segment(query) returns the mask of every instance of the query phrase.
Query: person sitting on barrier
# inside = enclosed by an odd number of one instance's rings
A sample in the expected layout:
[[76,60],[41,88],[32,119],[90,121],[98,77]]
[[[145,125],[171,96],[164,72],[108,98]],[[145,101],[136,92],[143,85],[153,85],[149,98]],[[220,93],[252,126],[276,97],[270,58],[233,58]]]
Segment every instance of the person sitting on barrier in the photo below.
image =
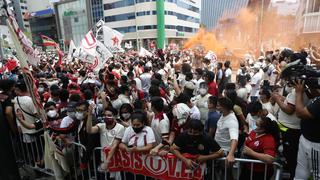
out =
[[[245,157],[251,158],[260,160],[266,163],[270,164],[274,161],[279,143],[279,136],[280,134],[277,123],[276,121],[272,121],[269,117],[263,117],[258,119],[256,123],[256,129],[250,132],[249,136],[246,139],[245,145],[242,152]],[[254,179],[264,179],[266,174],[266,179],[270,179],[273,174],[273,167],[269,166],[265,170],[265,165],[261,164],[257,164],[252,166],[251,163],[247,163],[242,170],[240,178],[244,180],[250,179],[251,171],[253,171],[253,175]]]
[[[99,133],[100,135],[100,146],[104,148],[111,148],[107,157],[106,156],[102,154],[103,157],[101,157],[102,163],[102,167],[100,168],[107,169],[107,166],[119,145],[123,137],[124,131],[125,130],[124,126],[119,123],[117,123],[115,119],[115,115],[117,115],[117,110],[110,106],[109,107],[105,109],[104,114],[97,119],[101,119],[101,123],[99,123],[94,126],[92,126],[92,114],[89,113],[86,125],[86,129],[87,133],[92,134]],[[118,172],[113,172],[115,173],[110,173],[110,178],[114,178],[118,176],[120,177],[120,173]],[[90,105],[88,111],[88,112],[92,112],[93,108],[93,105]]]
[[154,133],[152,129],[148,126],[146,126],[147,122],[147,117],[144,111],[135,111],[132,115],[131,117],[132,121],[132,125],[125,130],[122,140],[122,143],[120,143],[119,148],[126,151],[131,152],[149,152],[154,146],[155,142],[156,142]]
[[[216,159],[223,156],[223,151],[216,141],[211,137],[204,133],[204,127],[201,121],[192,119],[187,124],[186,132],[178,135],[175,139],[173,144],[171,147],[171,152],[178,158],[185,163],[188,169],[193,169],[197,167],[200,163],[204,163],[210,160]],[[195,160],[188,159],[181,154],[186,153],[197,156]]]

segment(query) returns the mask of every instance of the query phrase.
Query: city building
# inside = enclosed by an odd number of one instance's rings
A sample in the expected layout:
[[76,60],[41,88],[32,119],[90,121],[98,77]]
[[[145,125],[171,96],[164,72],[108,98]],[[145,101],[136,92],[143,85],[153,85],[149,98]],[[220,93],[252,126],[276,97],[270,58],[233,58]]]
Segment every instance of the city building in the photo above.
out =
[[96,24],[99,20],[103,20],[104,16],[104,11],[103,0],[91,0],[91,4],[90,2],[91,7],[90,10],[91,8],[92,20],[92,25]]
[[183,40],[193,36],[198,31],[200,24],[200,9],[201,1],[197,0],[128,0],[109,0],[104,2],[104,20],[108,26],[115,29],[124,34],[124,41],[131,41],[134,46],[149,48],[157,41],[157,48],[162,48],[166,45],[172,43],[181,43]]
[[28,8],[28,10],[30,13],[40,11],[47,9],[52,8],[52,2],[51,4],[49,0],[41,0],[41,3],[39,3],[39,0],[26,0]]
[[54,11],[52,8],[48,8],[48,9],[41,10],[33,12],[30,13],[30,24],[33,42],[37,45],[41,45],[42,43],[42,41],[39,34],[47,36],[51,38],[57,42],[59,40],[57,32],[56,21]]
[[301,44],[308,45],[309,43],[314,44],[319,44],[320,42],[320,0],[300,0],[298,10],[296,16],[296,20],[295,25],[296,27],[296,31],[298,35],[298,40],[299,40]]
[[73,40],[77,46],[80,42],[88,32],[91,27],[92,22],[91,9],[90,11],[91,4],[90,6],[90,1],[84,0],[63,0],[53,3],[54,7],[57,27],[59,42],[60,40],[60,44],[64,44],[67,48],[71,40]]
[[27,3],[26,0],[12,0],[11,2],[14,10],[16,19],[18,24],[22,31],[24,31],[27,35],[30,31],[29,14]]
[[208,30],[215,29],[218,25],[220,20],[223,19],[232,19],[237,16],[239,12],[242,8],[246,8],[249,2],[249,0],[235,0],[237,1],[231,0],[202,0],[201,7],[201,24]]

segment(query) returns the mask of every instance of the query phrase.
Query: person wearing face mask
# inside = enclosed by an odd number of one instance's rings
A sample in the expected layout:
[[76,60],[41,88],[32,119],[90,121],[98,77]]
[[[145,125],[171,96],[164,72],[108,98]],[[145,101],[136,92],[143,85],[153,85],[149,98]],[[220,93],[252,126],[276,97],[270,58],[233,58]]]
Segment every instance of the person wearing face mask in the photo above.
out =
[[197,93],[200,87],[200,83],[204,82],[205,80],[202,78],[203,74],[203,70],[201,68],[197,68],[196,70],[195,68],[195,71],[193,75],[194,75],[194,79],[192,80],[196,86],[195,92],[196,91]]
[[249,134],[251,131],[256,129],[256,124],[257,120],[264,117],[268,117],[269,118],[273,121],[277,121],[277,118],[271,114],[268,110],[264,109],[262,104],[258,101],[254,102],[249,103],[247,108],[248,110],[248,114],[246,120],[246,121],[248,124],[249,131],[248,132]]
[[[257,120],[256,125],[256,129],[250,132],[245,142],[245,145],[241,153],[247,158],[260,160],[264,162],[269,164],[265,170],[265,164],[255,164],[253,165],[248,163],[243,166],[240,177],[240,180],[246,180],[251,178],[249,177],[254,177],[254,179],[265,179],[269,180],[273,174],[273,168],[272,164],[274,161],[276,156],[277,148],[279,144],[279,130],[276,121],[272,121],[269,117],[262,117],[261,119]],[[252,175],[251,173],[252,170]],[[266,179],[265,177],[266,174]]]
[[[207,162],[208,167],[207,170],[211,170],[213,168],[209,168],[213,164],[208,160],[213,160],[224,156],[223,151],[216,141],[207,135],[203,132],[204,128],[202,123],[198,120],[190,120],[187,124],[186,132],[178,135],[174,141],[173,145],[171,147],[171,152],[178,158],[185,163],[188,169],[192,169],[196,168],[199,164],[197,163],[203,163]],[[187,153],[191,155],[197,156],[198,157],[194,160],[189,159],[183,156],[184,153]],[[211,172],[207,172],[204,179],[209,179],[209,177],[212,177]]]
[[130,126],[131,124],[131,116],[133,112],[133,108],[132,108],[131,104],[126,104],[128,103],[124,104],[123,104],[120,109],[120,121],[119,123],[123,125],[126,128]]
[[[154,133],[152,129],[148,126],[146,126],[148,120],[147,119],[147,115],[142,111],[135,111],[132,115],[131,117],[132,121],[132,126],[128,127],[125,131],[123,136],[122,141],[119,146],[119,148],[128,152],[148,152],[153,148],[156,141]],[[126,173],[126,179],[131,179],[144,180],[145,178],[144,176],[138,175],[137,174],[134,178],[134,175],[130,173]]]
[[194,100],[194,104],[199,108],[200,114],[200,119],[203,124],[204,124],[207,119],[208,111],[208,103],[207,105],[208,99],[208,98],[212,95],[208,94],[208,87],[206,82],[202,82],[200,85],[199,93],[201,93],[195,97]]
[[[107,166],[119,145],[123,137],[124,131],[125,130],[124,126],[119,123],[117,123],[115,119],[115,114],[116,116],[117,112],[114,108],[110,107],[105,110],[105,111],[102,116],[97,119],[102,119],[102,122],[97,124],[94,126],[92,126],[92,114],[89,114],[88,117],[86,124],[86,129],[87,133],[91,134],[95,134],[99,133],[100,135],[100,146],[104,148],[110,148],[110,150],[107,158],[102,153],[101,157],[102,165],[101,169],[107,169]],[[108,174],[109,178],[119,179],[120,176],[120,172],[113,172]],[[93,108],[94,107],[90,106],[89,105],[89,113]]]

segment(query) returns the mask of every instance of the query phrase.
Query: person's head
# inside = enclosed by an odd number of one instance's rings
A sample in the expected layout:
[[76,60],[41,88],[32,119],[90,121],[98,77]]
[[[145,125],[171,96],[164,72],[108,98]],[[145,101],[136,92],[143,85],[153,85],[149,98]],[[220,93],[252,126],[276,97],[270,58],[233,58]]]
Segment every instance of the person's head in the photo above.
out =
[[227,83],[225,87],[225,90],[236,90],[236,84],[234,83]]
[[119,111],[120,113],[120,118],[125,121],[128,121],[130,119],[132,112],[133,114],[133,109],[131,105],[132,104],[124,103],[126,104],[122,104],[122,106],[121,106]]
[[85,100],[91,100],[93,98],[93,94],[91,90],[90,89],[86,89],[86,91],[85,89],[83,93]]
[[215,76],[214,72],[210,71],[208,71],[205,76],[205,78],[206,82],[210,82],[214,81]]
[[103,116],[103,118],[102,116],[104,122],[105,122],[107,129],[108,129],[112,128],[115,124],[116,123],[115,118],[115,117],[117,114],[117,110],[115,109],[111,106],[109,106],[109,107],[105,109]]
[[159,86],[152,85],[149,89],[149,93],[150,97],[153,97],[160,96],[160,91]]
[[265,103],[270,101],[271,95],[270,91],[267,89],[262,89],[262,91],[261,89],[259,93],[260,95],[260,99],[262,103]]
[[239,78],[239,83],[240,87],[245,87],[247,83],[247,79],[245,78],[241,78],[240,80]]
[[77,103],[76,108],[75,118],[78,120],[82,120],[81,121],[86,119],[88,115],[88,111],[89,103],[86,101],[81,101]]
[[231,61],[230,63],[230,61],[226,61],[224,64],[224,67],[227,68],[225,69],[230,68]]
[[121,94],[129,96],[130,92],[130,90],[128,86],[127,85],[123,85],[119,88],[120,90],[120,92]]
[[208,109],[211,110],[215,110],[217,105],[218,98],[215,96],[210,96],[208,99]]
[[125,75],[121,76],[120,81],[120,85],[124,85],[127,84],[128,80],[127,76],[123,76]]
[[130,70],[127,74],[127,76],[129,80],[133,80],[134,78],[134,73],[131,71]]
[[50,92],[51,98],[55,101],[59,101],[60,91],[60,89],[56,89]]
[[75,118],[76,108],[77,102],[73,101],[69,101],[68,105],[67,106],[67,116],[68,116],[73,119],[77,119]]
[[258,101],[254,101],[256,102],[252,102],[248,104],[248,113],[250,113],[253,118],[256,119],[256,118],[261,116],[263,108],[262,109],[262,104]]
[[217,68],[220,69],[222,69],[223,66],[222,62],[218,62],[217,64]]
[[278,143],[280,138],[279,137],[279,128],[276,121],[272,121],[270,118],[266,117],[261,117],[263,118],[259,118],[256,122],[256,127],[255,131],[258,135],[263,134],[271,134],[274,138],[277,143]]
[[187,81],[191,81],[193,78],[193,73],[191,72],[186,72],[185,77],[186,75],[185,80]]
[[15,82],[14,80],[4,79],[0,79],[0,90],[5,92],[8,93],[12,92],[13,91],[15,86]]
[[162,98],[160,97],[153,97],[151,100],[151,106],[153,111],[156,112],[162,112],[164,108],[164,103]]
[[15,86],[15,91],[17,95],[21,95],[28,92],[27,89],[27,87],[24,81],[22,80],[18,80]]
[[69,98],[69,101],[78,102],[81,100],[81,96],[78,94],[71,94]]
[[226,115],[230,113],[233,109],[234,104],[232,102],[229,98],[223,97],[218,99],[217,108],[218,111],[222,112],[223,115]]
[[56,105],[57,104],[51,101],[49,102],[47,102],[44,106],[45,111],[47,115],[48,119],[54,119],[58,117],[59,116],[58,111]]
[[204,126],[203,125],[201,121],[199,120],[192,119],[190,120],[189,120],[186,127],[187,127],[187,131],[186,131],[187,133],[193,141],[197,141],[201,136],[203,133]]
[[208,86],[206,82],[202,82],[201,84],[200,82],[199,88],[199,92],[201,96],[205,96],[207,94],[208,90]]
[[131,122],[132,128],[133,129],[136,134],[137,132],[137,134],[141,132],[145,126],[147,122],[147,116],[145,112],[141,111],[136,111],[132,114],[131,118]]
[[203,70],[201,68],[197,68],[195,71],[194,75],[197,80],[199,80],[203,75]]
[[60,91],[59,98],[61,101],[62,102],[67,102],[69,98],[69,91],[66,89],[61,89]]
[[226,90],[225,92],[225,96],[230,99],[233,103],[235,103],[237,99],[237,92],[236,91],[232,89],[233,90]]
[[191,68],[190,64],[186,63],[183,63],[181,68],[181,72],[182,74],[186,74],[187,72],[191,72],[192,66]]

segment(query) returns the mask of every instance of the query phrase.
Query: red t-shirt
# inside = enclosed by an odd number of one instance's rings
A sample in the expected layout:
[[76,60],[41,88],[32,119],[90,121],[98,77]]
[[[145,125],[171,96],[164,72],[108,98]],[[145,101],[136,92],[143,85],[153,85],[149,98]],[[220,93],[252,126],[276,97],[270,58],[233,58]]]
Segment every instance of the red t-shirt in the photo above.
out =
[[[272,135],[268,134],[263,135],[259,137],[256,137],[256,133],[255,131],[251,131],[249,135],[246,139],[245,145],[250,148],[255,152],[267,154],[273,157],[277,156],[276,155],[276,144],[275,140]],[[253,170],[257,172],[264,172],[265,170],[265,165],[263,164],[254,164],[253,166]],[[272,169],[273,168],[272,165],[268,165],[268,169]],[[251,164],[248,164],[246,167],[250,169],[251,168]]]
[[212,96],[216,96],[217,98],[218,94],[218,91],[216,83],[213,81],[211,82],[209,82],[208,85],[208,93],[212,95]]

